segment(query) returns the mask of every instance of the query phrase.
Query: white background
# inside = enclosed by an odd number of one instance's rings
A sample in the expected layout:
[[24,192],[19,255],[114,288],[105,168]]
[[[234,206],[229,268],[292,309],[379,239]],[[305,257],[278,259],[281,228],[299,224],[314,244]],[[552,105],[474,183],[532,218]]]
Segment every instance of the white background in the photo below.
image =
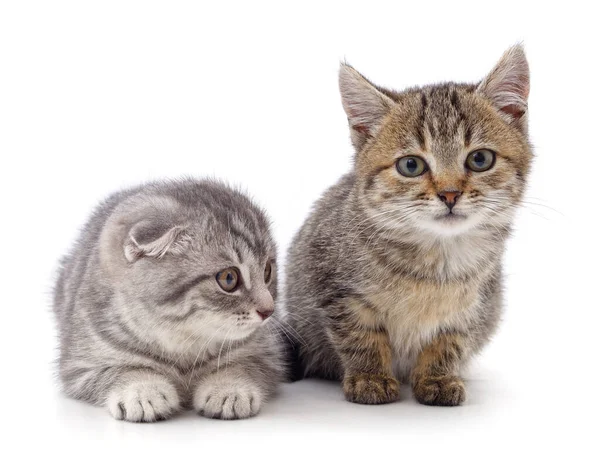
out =
[[[382,454],[393,456],[546,455],[551,452],[598,457],[597,441],[600,381],[598,370],[599,289],[598,209],[600,194],[598,23],[591,6],[573,0],[558,8],[550,2],[439,2],[301,2],[297,7],[288,2],[120,2],[55,2],[4,1],[0,7],[0,232],[2,263],[0,450],[3,456],[24,456],[28,452],[72,456],[209,454],[214,456]],[[104,410],[63,398],[51,377],[56,341],[49,305],[55,265],[98,200],[119,188],[158,177],[216,176],[244,186],[270,213],[282,255],[314,200],[351,166],[352,150],[337,87],[338,63],[345,59],[377,83],[396,88],[445,80],[476,81],[491,69],[506,47],[524,40],[532,72],[530,107],[531,131],[536,157],[527,199],[506,254],[506,315],[499,334],[473,366],[468,378],[469,401],[460,409],[419,406],[405,389],[401,403],[384,406],[359,406],[346,403],[337,384],[309,381],[286,386],[256,419],[225,423],[188,414],[156,425],[116,423]]]

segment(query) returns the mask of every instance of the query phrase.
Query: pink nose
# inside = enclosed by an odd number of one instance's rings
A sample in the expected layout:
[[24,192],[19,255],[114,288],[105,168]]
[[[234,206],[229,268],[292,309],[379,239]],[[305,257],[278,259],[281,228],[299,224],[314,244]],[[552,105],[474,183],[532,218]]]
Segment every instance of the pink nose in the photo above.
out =
[[452,190],[454,191],[443,191],[439,193],[438,194],[439,197],[446,205],[450,210],[455,206],[458,199],[462,193],[460,191],[456,191]]
[[259,316],[264,320],[271,316],[273,314],[274,310],[272,309],[257,309],[256,311]]

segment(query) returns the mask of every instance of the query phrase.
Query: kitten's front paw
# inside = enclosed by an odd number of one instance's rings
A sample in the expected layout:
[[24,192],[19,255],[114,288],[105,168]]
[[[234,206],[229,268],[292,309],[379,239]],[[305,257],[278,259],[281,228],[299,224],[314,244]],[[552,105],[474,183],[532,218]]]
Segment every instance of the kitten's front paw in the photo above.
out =
[[262,393],[254,383],[250,380],[237,378],[229,380],[225,378],[212,377],[208,380],[202,381],[195,392],[193,403],[195,409],[199,414],[209,418],[226,419],[241,419],[250,417],[255,415],[260,411],[262,400]]
[[361,373],[345,377],[343,381],[343,389],[346,399],[351,402],[362,404],[381,404],[395,402],[399,397],[399,383],[395,378],[379,374],[373,374]]
[[107,399],[107,406],[110,413],[115,419],[136,422],[151,422],[166,419],[179,409],[180,405],[179,396],[174,386],[161,376],[157,375],[144,374],[127,381],[113,388]]
[[423,377],[414,384],[413,389],[414,394],[417,401],[423,404],[435,406],[457,406],[463,403],[466,398],[466,392],[463,380],[456,376],[442,376],[438,377]]

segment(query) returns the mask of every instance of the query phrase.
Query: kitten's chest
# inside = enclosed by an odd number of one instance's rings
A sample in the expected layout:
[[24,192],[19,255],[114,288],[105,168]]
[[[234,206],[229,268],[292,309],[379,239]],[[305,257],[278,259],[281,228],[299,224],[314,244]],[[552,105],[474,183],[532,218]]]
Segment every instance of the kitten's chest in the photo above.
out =
[[472,280],[461,282],[439,282],[401,278],[390,282],[368,296],[369,300],[378,308],[385,318],[385,324],[394,353],[396,365],[402,373],[410,367],[421,350],[441,329],[461,330],[466,328],[473,317],[479,303],[479,280]]
[[425,329],[451,323],[462,318],[478,301],[479,280],[471,280],[464,282],[450,282],[442,283],[429,281],[408,279],[400,279],[368,295],[369,299],[386,317],[388,327],[403,329]]

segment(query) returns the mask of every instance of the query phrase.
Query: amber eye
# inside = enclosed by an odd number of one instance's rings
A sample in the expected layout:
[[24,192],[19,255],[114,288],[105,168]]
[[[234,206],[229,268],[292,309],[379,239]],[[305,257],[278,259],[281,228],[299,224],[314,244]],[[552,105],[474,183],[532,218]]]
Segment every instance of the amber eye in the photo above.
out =
[[234,267],[230,267],[221,271],[216,274],[216,280],[219,285],[224,291],[228,292],[232,292],[236,290],[239,285],[240,281],[240,274],[238,269]]
[[264,281],[265,283],[269,283],[271,279],[272,273],[272,266],[271,262],[267,262],[264,273]]
[[399,173],[404,176],[409,178],[420,176],[428,170],[426,162],[421,158],[417,156],[407,156],[399,159],[396,163],[396,167]]
[[465,166],[469,169],[476,172],[481,172],[486,171],[490,169],[494,166],[496,156],[494,152],[486,149],[477,150],[469,154],[466,160]]

